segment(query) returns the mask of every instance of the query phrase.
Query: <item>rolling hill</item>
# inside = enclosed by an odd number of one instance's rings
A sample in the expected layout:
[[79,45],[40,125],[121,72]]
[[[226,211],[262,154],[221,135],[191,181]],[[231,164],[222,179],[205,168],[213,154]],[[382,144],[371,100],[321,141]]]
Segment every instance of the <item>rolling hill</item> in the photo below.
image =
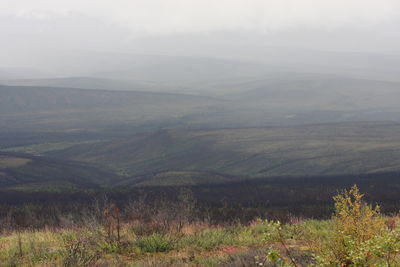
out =
[[400,83],[383,81],[351,78],[343,76],[325,75],[308,73],[296,74],[277,76],[267,79],[256,80],[238,84],[237,87],[246,88],[240,92],[230,94],[228,98],[245,103],[251,103],[254,105],[266,105],[270,108],[293,109],[305,109],[346,110],[389,108],[399,108],[398,102],[395,99],[400,97]]
[[[309,124],[354,121],[400,121],[400,107],[397,100],[400,96],[400,83],[393,82],[359,79],[338,76],[307,73],[283,73],[266,76],[216,80],[190,85],[188,90],[210,96],[134,91],[88,90],[72,88],[29,86],[0,86],[0,130],[18,132],[28,130],[43,131],[64,131],[79,130],[102,131],[106,129],[128,128],[148,131],[163,128],[180,128],[203,129],[256,127]],[[103,79],[81,78],[72,78],[60,82],[64,84],[94,86],[120,88],[118,81]],[[180,90],[182,83],[176,81],[167,86],[175,85],[176,90]],[[166,90],[163,86],[151,89]],[[217,99],[210,95],[219,95]]]
[[[220,98],[184,94],[134,91],[104,90],[36,86],[0,86],[0,148],[5,153],[11,151],[44,155],[46,157],[34,157],[26,164],[12,168],[2,169],[4,185],[43,184],[52,183],[52,179],[73,184],[95,185],[104,183],[103,173],[116,179],[108,180],[107,185],[189,185],[209,183],[224,183],[250,178],[279,176],[340,175],[400,171],[400,125],[400,107],[397,102],[400,97],[399,83],[358,79],[330,75],[298,73],[282,74],[265,77],[226,79],[205,82],[190,90],[213,91]],[[112,86],[107,80],[75,79],[57,81],[63,83],[103,83],[104,87]],[[58,173],[56,169],[65,170],[65,174],[75,174],[76,180]],[[28,156],[24,155],[16,157],[24,159]]]
[[0,132],[6,131],[25,132],[33,130],[47,132],[90,130],[96,130],[113,127],[118,128],[125,125],[132,127],[150,126],[158,128],[163,125],[167,124],[172,120],[178,120],[181,116],[200,111],[210,105],[220,101],[216,99],[199,96],[165,93],[137,92],[75,89],[67,88],[27,87],[19,86],[0,86]]
[[0,113],[11,113],[36,112],[82,110],[91,110],[100,108],[105,110],[110,109],[134,108],[138,105],[149,105],[156,106],[161,105],[168,106],[175,105],[178,103],[184,107],[188,105],[192,105],[206,103],[214,99],[198,96],[162,93],[143,92],[137,91],[133,92],[123,91],[91,90],[68,88],[58,88],[22,86],[0,86]]
[[198,128],[226,128],[278,126],[357,121],[400,121],[400,106],[397,101],[400,97],[400,83],[383,81],[351,78],[343,76],[327,75],[312,73],[283,73],[254,79],[241,79],[217,82],[200,88],[206,91],[215,88],[214,92],[226,101],[221,104],[215,105],[204,113],[186,115],[183,119]]
[[326,124],[290,127],[253,128],[186,131],[180,130],[163,130],[150,133],[137,134],[131,138],[73,146],[62,150],[49,152],[48,155],[72,160],[101,164],[127,177],[152,176],[160,176],[160,173],[183,172],[210,172],[222,175],[233,176],[237,179],[272,176],[357,174],[393,171],[400,171],[400,124],[379,122],[381,123],[356,123]]
[[30,156],[25,154],[0,152],[0,189],[7,189],[32,190],[38,189],[57,190],[91,188],[95,188],[108,183],[115,178],[114,174],[100,169],[94,165],[75,162],[57,160],[44,157]]

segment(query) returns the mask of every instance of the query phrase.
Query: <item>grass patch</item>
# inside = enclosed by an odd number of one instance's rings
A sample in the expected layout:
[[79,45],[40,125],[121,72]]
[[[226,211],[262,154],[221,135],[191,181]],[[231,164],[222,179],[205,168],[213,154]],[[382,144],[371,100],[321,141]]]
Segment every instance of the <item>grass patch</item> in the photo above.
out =
[[135,247],[136,246],[143,252],[151,253],[160,252],[166,252],[172,250],[174,247],[175,242],[176,244],[176,239],[173,238],[169,235],[155,233],[149,236],[140,237],[135,243]]

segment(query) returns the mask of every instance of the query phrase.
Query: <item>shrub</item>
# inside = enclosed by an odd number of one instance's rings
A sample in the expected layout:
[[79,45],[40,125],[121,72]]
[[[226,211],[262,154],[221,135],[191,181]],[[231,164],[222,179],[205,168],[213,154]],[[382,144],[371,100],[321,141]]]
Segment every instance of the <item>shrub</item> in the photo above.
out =
[[397,259],[400,247],[400,237],[398,229],[391,229],[386,226],[385,221],[379,210],[379,206],[373,207],[362,202],[363,194],[360,193],[357,186],[353,186],[349,191],[345,191],[334,198],[335,202],[335,213],[333,217],[334,228],[330,237],[315,242],[313,246],[316,260],[320,266],[391,266]]
[[95,250],[91,249],[91,245],[90,245],[88,240],[83,237],[75,240],[72,236],[64,236],[64,243],[65,249],[62,254],[63,254],[62,262],[63,266],[68,267],[80,267],[93,266],[100,256],[99,252]]

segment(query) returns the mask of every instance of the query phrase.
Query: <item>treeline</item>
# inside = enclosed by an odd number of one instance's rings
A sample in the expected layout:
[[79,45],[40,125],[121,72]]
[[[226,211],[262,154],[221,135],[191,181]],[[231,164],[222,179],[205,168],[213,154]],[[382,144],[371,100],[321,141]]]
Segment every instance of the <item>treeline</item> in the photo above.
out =
[[[65,193],[3,191],[0,195],[0,226],[3,230],[17,227],[30,228],[57,227],[82,223],[86,220],[101,220],[102,212],[111,205],[115,205],[121,213],[121,220],[129,220],[133,217],[148,220],[162,214],[167,214],[175,218],[184,217],[188,220],[205,221],[216,224],[238,222],[245,223],[258,218],[265,218],[279,220],[284,222],[293,217],[312,218],[324,219],[330,217],[333,211],[332,197],[342,189],[350,188],[353,184],[357,184],[362,192],[365,192],[365,200],[369,203],[379,203],[383,206],[382,212],[387,214],[398,213],[400,209],[400,173],[382,173],[376,174],[321,177],[285,177],[251,180],[225,184],[202,185],[181,187],[177,186],[163,187],[150,187],[104,190],[89,190],[78,192],[63,192]],[[177,215],[178,211],[186,211],[184,215]]]

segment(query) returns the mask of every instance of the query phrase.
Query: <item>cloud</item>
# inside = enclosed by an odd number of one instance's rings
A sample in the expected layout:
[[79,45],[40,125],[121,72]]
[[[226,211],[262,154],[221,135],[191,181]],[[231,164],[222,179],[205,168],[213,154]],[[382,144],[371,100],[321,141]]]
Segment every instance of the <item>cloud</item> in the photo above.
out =
[[397,19],[400,13],[400,2],[396,0],[261,0],[111,0],[20,0],[2,0],[0,7],[0,13],[4,14],[37,20],[53,19],[55,17],[69,17],[79,14],[102,19],[129,29],[133,35],[160,35],[194,33],[202,33],[231,30],[241,30],[261,32],[271,32],[297,28],[314,29],[330,29],[351,27],[356,28],[366,28],[380,24],[386,24],[391,23]]

